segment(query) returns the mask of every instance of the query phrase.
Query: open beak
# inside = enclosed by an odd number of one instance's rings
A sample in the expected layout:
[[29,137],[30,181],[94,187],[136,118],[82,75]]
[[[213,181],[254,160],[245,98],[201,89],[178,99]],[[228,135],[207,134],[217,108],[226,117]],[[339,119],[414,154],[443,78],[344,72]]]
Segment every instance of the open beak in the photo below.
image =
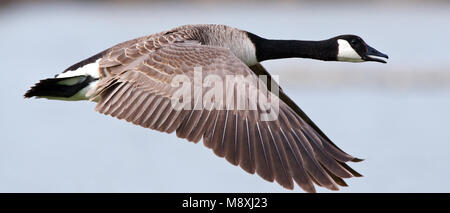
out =
[[368,45],[367,46],[367,50],[366,54],[362,57],[363,60],[368,61],[372,61],[384,63],[388,63],[384,60],[380,59],[380,57],[388,59],[389,58],[388,55],[382,53],[373,48]]

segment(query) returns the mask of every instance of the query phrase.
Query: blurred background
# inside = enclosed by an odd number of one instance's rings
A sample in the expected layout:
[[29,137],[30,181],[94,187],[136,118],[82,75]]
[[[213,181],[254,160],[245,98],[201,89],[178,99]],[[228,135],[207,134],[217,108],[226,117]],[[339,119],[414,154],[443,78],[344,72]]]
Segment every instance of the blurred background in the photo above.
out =
[[[245,1],[86,1],[12,1],[0,1],[0,59],[1,63],[0,108],[0,192],[288,192],[277,184],[266,182],[256,175],[250,175],[215,155],[201,144],[189,143],[175,136],[146,129],[94,112],[95,103],[39,100],[24,100],[23,95],[28,88],[41,79],[53,76],[73,64],[120,42],[186,24],[211,23],[231,25],[267,38],[313,40],[325,39],[342,34],[355,34],[361,36],[369,45],[390,56],[388,64],[327,62],[302,59],[289,59],[262,62],[272,74],[279,76],[282,87],[325,133],[340,147],[348,153],[367,160],[349,164],[365,177],[347,180],[350,187],[342,188],[342,192],[450,192],[450,70],[450,5],[449,1]],[[319,187],[318,192],[329,192]],[[302,192],[297,186],[293,192]]]

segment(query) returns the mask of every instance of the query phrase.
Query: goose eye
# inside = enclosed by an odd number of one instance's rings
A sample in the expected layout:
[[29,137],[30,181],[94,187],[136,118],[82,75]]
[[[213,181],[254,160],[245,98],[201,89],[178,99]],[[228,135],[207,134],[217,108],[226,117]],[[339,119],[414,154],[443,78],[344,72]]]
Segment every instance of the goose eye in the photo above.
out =
[[352,43],[350,44],[354,44],[353,45],[357,43],[357,40],[356,39],[352,39],[350,42]]

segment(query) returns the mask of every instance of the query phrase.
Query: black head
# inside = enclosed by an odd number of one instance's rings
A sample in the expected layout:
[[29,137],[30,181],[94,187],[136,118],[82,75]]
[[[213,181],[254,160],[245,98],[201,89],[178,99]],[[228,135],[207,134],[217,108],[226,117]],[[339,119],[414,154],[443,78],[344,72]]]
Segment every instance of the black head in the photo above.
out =
[[365,41],[358,36],[354,35],[342,35],[334,38],[331,40],[335,40],[337,44],[337,61],[358,62],[373,61],[378,62],[385,63],[387,62],[377,57],[382,57],[388,59],[387,55],[380,52],[366,44]]

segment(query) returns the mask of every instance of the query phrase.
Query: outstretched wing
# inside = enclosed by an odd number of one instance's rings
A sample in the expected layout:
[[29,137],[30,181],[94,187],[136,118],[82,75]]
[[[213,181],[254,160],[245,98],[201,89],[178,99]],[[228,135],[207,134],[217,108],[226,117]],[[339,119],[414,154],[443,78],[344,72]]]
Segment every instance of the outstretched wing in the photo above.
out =
[[[183,109],[179,111],[173,107],[173,100],[179,97],[180,88],[172,86],[173,79],[182,74],[195,84],[194,67],[201,67],[203,79],[211,74],[225,80],[227,75],[237,75],[257,77],[255,73],[228,50],[223,48],[202,45],[195,41],[159,42],[141,40],[133,42],[127,47],[116,49],[100,61],[102,77],[98,86],[99,101],[96,107],[98,112],[131,122],[144,127],[168,133],[176,131],[178,137],[197,142],[203,138],[204,144],[220,157],[224,157],[231,163],[239,166],[249,173],[256,173],[268,181],[276,181],[285,188],[293,189],[294,181],[307,192],[315,192],[313,183],[334,190],[338,189],[337,185],[346,186],[342,178],[361,176],[344,163],[356,159],[337,148],[281,90],[280,97],[272,96],[269,109],[278,108],[278,119],[266,121],[261,115],[267,111],[267,107],[259,105],[251,109],[243,109],[236,107],[232,109],[219,109],[203,106],[199,108],[199,94],[207,94],[213,87],[201,87],[202,93],[194,93],[195,85],[188,89],[193,95],[182,105]],[[246,90],[260,96],[266,95],[267,87],[259,87],[256,80],[246,86]],[[249,96],[241,96],[234,86],[231,91],[235,101],[250,98]],[[187,104],[191,107],[184,108]]]

